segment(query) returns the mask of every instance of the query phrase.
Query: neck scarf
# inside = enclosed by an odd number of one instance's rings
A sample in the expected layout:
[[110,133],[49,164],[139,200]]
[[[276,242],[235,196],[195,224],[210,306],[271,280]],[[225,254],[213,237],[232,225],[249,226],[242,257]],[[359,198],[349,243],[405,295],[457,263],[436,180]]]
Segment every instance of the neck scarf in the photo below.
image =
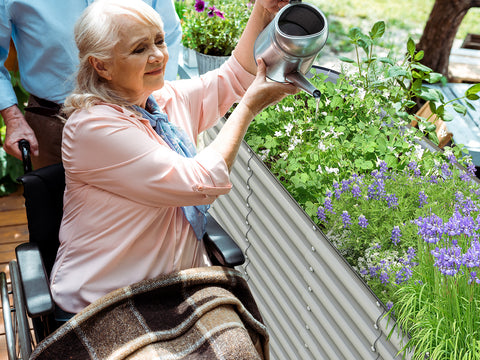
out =
[[[134,104],[134,108],[141,113],[144,118],[148,120],[156,132],[169,146],[173,150],[182,156],[191,158],[196,155],[196,149],[193,143],[185,132],[170,122],[169,122],[167,114],[161,112],[158,105],[152,95],[147,100],[145,109]],[[210,205],[198,205],[196,206],[187,206],[181,207],[186,218],[192,227],[198,240],[202,239],[205,233],[206,223],[206,214]]]

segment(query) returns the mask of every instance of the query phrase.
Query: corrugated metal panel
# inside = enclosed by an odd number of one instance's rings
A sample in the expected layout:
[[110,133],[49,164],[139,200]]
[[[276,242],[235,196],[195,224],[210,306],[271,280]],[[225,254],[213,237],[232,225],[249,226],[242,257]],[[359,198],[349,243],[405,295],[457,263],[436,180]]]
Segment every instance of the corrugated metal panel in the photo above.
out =
[[[400,359],[401,339],[396,330],[389,341],[386,336],[392,328],[392,322],[388,323],[384,316],[385,308],[324,235],[291,197],[283,187],[244,142],[232,171],[231,178],[234,187],[230,193],[216,200],[210,211],[213,215],[239,244],[248,258],[244,268],[250,286],[264,317],[271,336],[271,359],[349,359]],[[207,144],[217,135],[221,124],[205,133],[204,140]]]

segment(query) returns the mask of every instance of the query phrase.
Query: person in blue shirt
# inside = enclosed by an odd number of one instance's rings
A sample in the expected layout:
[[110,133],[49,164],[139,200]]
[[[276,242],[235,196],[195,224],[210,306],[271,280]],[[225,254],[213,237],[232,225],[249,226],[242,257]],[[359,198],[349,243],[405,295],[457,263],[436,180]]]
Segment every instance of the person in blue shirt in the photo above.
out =
[[[37,168],[61,162],[61,146],[63,123],[57,116],[63,102],[74,86],[74,76],[78,63],[78,51],[75,45],[73,34],[74,25],[83,10],[95,0],[45,0],[41,1],[23,0],[1,0],[0,5],[0,111],[6,126],[6,136],[3,146],[6,152],[21,159],[18,143],[22,138],[30,142],[33,168]],[[182,34],[180,21],[176,13],[173,0],[143,0],[158,12],[163,19],[170,60],[166,69],[166,80],[173,80],[177,77],[178,59]],[[17,52],[21,83],[30,96],[25,115],[18,109],[16,96],[11,84],[9,72],[3,65],[9,53],[10,39],[14,42]]]

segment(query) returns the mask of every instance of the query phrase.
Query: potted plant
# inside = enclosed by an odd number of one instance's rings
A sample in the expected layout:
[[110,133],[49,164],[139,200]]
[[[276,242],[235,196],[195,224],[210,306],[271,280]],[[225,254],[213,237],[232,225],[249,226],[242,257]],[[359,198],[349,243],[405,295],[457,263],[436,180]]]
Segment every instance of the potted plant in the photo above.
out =
[[236,45],[249,17],[251,11],[252,5],[244,0],[238,1],[231,0],[214,2],[216,0],[211,0],[207,2],[203,0],[197,0],[190,6],[185,6],[181,15],[181,19],[183,34],[182,43],[184,47],[195,51],[199,73],[202,74],[221,65],[231,54]]

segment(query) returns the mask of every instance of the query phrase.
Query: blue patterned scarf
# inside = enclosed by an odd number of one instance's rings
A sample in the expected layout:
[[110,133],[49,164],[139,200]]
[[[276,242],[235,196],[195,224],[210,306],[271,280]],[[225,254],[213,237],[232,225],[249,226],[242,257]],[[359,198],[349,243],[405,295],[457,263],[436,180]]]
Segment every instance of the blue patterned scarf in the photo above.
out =
[[[182,156],[191,158],[196,155],[196,148],[185,132],[170,122],[169,122],[167,114],[161,112],[153,96],[147,98],[146,109],[134,105],[135,109],[142,114],[144,118],[148,120],[157,133],[171,148]],[[202,239],[206,228],[206,214],[210,205],[198,205],[196,206],[186,206],[182,207],[185,216],[191,225],[198,240]]]

